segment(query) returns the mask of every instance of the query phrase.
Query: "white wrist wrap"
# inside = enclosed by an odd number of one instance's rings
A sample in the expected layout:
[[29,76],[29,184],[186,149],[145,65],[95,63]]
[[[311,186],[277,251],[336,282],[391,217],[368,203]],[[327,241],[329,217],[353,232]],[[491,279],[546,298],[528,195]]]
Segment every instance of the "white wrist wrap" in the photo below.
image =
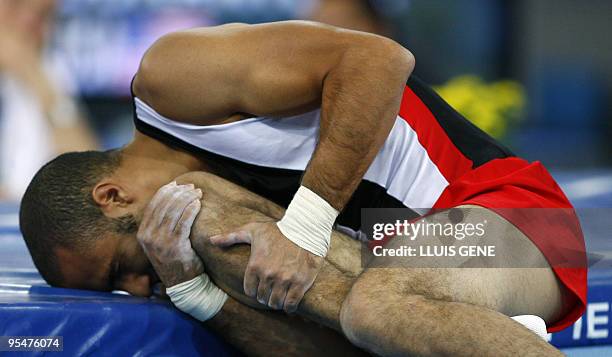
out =
[[328,251],[333,225],[339,212],[326,201],[308,188],[300,186],[287,209],[283,218],[277,225],[282,234],[298,246],[318,256],[325,257]]
[[201,321],[205,321],[215,316],[221,309],[228,297],[227,294],[217,287],[209,278],[205,273],[188,281],[167,288],[166,292],[175,306],[180,310],[188,314]]

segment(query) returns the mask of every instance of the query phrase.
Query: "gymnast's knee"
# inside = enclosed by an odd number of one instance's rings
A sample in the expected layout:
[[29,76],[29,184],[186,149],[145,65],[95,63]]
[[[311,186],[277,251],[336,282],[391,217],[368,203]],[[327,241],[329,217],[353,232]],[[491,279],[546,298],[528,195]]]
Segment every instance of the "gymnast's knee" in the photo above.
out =
[[[411,295],[406,296],[389,290],[383,290],[357,282],[353,287],[342,304],[340,315],[340,325],[345,336],[354,344],[361,347],[366,347],[372,343],[378,343],[387,337],[386,330],[393,325],[393,320],[397,318],[397,314],[419,314],[420,310],[424,309],[427,302],[423,296]],[[405,319],[401,320],[405,323]]]

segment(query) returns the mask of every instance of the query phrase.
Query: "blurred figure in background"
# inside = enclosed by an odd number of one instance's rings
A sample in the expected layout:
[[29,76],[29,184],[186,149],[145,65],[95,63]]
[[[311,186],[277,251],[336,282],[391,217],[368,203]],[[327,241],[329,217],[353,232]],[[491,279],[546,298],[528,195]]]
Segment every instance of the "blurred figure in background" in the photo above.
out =
[[18,200],[21,196],[35,172],[52,157],[67,151],[94,149],[97,147],[96,140],[76,102],[69,94],[70,77],[67,72],[51,64],[44,56],[44,51],[52,31],[56,4],[55,0],[0,0],[0,199]]
[[328,24],[349,29],[373,33],[388,36],[389,32],[384,20],[376,10],[372,0],[316,0],[309,17],[310,20]]

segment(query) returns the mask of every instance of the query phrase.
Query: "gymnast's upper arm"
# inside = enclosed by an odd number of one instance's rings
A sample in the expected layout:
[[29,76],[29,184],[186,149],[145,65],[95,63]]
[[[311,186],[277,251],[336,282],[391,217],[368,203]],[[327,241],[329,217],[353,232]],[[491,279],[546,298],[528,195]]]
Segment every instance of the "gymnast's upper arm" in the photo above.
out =
[[[270,201],[256,194],[215,175],[204,172],[192,172],[179,176],[176,180],[178,184],[185,184],[192,183],[203,190],[202,210],[207,210],[206,214],[200,216],[196,223],[202,236],[193,243],[200,255],[207,254],[207,238],[212,234],[217,234],[230,231],[250,222],[265,220],[278,220],[284,215],[284,209]],[[362,271],[360,249],[360,243],[335,230],[332,234],[331,247],[326,259],[329,263],[341,271],[352,276],[356,276]]]
[[392,41],[379,36],[303,21],[289,21],[256,25],[234,24],[176,32],[163,36],[150,48],[144,56],[134,82],[134,93],[161,114],[174,120],[195,124],[208,125],[217,123],[234,114],[243,113],[260,116],[293,114],[313,109],[319,105],[325,76],[338,63],[348,48],[359,48],[365,51],[377,50]]

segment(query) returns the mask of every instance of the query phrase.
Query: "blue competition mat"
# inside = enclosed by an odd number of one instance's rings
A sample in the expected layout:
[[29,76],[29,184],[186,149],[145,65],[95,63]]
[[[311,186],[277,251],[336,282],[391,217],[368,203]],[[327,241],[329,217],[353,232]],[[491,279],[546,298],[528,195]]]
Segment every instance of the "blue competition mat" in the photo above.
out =
[[[0,203],[0,336],[63,336],[64,352],[70,355],[86,355],[104,352],[105,355],[140,355],[221,356],[238,355],[233,349],[197,322],[173,308],[166,302],[123,295],[54,288],[47,286],[34,268],[17,226],[17,206]],[[612,336],[610,332],[610,304],[612,300],[612,263],[612,235],[604,228],[612,226],[612,171],[596,171],[579,173],[556,173],[556,177],[566,193],[578,209],[587,242],[588,251],[599,260],[589,275],[589,302],[586,314],[573,326],[551,336],[551,342],[558,347],[597,346],[589,348],[568,348],[563,351],[572,356],[612,355]]]

